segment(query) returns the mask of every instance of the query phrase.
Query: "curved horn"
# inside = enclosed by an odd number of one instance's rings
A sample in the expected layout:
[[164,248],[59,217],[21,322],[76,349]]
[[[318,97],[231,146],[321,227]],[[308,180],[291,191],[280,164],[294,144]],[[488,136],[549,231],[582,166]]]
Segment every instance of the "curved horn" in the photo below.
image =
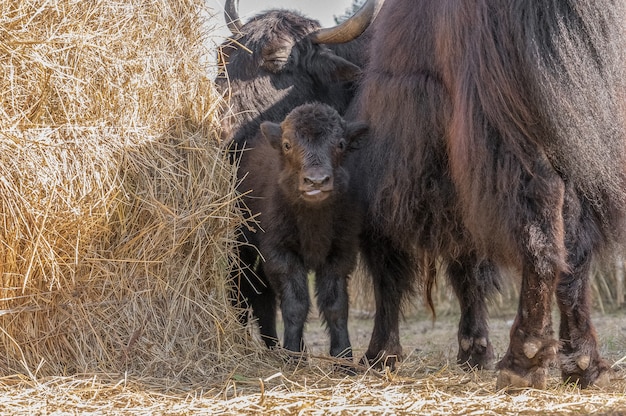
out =
[[239,0],[226,0],[224,8],[224,14],[227,26],[233,35],[237,35],[241,34],[241,29],[243,25],[241,22],[238,11],[238,4]]
[[318,44],[337,44],[349,42],[362,34],[373,21],[383,5],[384,0],[367,0],[367,2],[350,18],[338,25],[330,28],[323,28],[309,35],[312,42]]

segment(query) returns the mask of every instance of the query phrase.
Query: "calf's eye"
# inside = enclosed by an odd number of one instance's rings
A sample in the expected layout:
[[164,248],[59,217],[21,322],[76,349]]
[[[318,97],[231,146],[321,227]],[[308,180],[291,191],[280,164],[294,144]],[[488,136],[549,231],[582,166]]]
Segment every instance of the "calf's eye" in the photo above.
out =
[[283,147],[283,151],[286,152],[290,151],[292,147],[291,143],[287,141],[283,141],[282,145]]
[[338,147],[340,151],[345,151],[347,148],[347,143],[345,139],[340,139],[340,141],[338,143]]

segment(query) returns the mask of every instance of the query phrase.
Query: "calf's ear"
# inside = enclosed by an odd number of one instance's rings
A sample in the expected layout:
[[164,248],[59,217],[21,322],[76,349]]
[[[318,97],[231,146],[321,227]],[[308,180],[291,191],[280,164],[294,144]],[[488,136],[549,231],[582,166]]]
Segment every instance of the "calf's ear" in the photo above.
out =
[[346,138],[350,144],[351,149],[358,147],[359,139],[367,133],[369,129],[369,127],[366,123],[362,122],[348,122],[346,125],[346,130],[345,132]]
[[260,124],[260,129],[263,135],[274,148],[280,149],[281,145],[282,133],[282,129],[280,125],[276,123],[266,121]]

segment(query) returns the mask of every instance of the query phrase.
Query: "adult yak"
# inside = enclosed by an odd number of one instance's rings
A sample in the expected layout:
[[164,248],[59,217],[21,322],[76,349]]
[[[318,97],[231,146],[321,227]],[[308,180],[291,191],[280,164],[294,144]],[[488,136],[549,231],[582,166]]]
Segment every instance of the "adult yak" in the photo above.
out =
[[[370,125],[370,137],[356,155],[351,169],[368,210],[362,246],[363,255],[374,279],[376,302],[375,327],[366,355],[370,359],[392,359],[401,355],[398,330],[399,300],[406,297],[413,273],[436,258],[443,259],[464,313],[459,330],[459,357],[483,364],[490,356],[484,300],[493,284],[497,264],[517,268],[522,278],[518,313],[511,329],[509,348],[499,364],[498,388],[508,386],[545,388],[549,362],[559,358],[563,380],[586,386],[609,381],[610,366],[600,357],[590,314],[589,281],[591,262],[619,241],[626,209],[625,94],[625,2],[621,0],[510,0],[387,0],[375,22],[369,61],[355,100],[354,116]],[[554,294],[560,311],[559,341],[554,340],[550,310]]]
[[369,35],[364,32],[379,11],[383,0],[371,0],[352,17],[340,25],[332,28],[321,28],[319,22],[287,10],[271,10],[255,16],[244,24],[240,20],[234,0],[227,0],[225,6],[225,19],[233,35],[218,48],[219,74],[215,81],[218,89],[228,99],[229,111],[223,122],[222,136],[225,143],[242,147],[245,141],[255,136],[262,121],[281,122],[294,107],[311,102],[318,102],[330,105],[343,115],[354,94],[354,83],[364,66]]

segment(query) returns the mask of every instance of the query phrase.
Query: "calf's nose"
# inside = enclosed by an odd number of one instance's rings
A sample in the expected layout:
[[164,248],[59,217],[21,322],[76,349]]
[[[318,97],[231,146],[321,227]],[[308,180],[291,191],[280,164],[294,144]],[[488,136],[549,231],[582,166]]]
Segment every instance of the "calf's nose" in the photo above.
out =
[[330,183],[330,179],[331,179],[330,175],[318,173],[318,174],[309,175],[305,176],[303,180],[305,185],[313,187],[318,188],[326,186]]

